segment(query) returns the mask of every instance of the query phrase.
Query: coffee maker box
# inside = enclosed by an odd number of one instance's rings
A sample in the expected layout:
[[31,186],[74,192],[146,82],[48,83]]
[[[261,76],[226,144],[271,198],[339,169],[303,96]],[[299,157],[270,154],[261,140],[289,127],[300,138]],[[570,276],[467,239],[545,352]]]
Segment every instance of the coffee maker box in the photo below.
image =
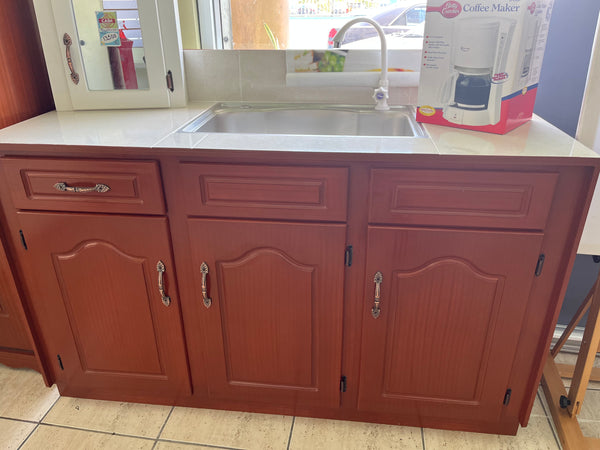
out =
[[553,0],[428,0],[427,6],[418,100],[417,121],[494,133],[503,134],[530,120],[532,115],[547,37]]

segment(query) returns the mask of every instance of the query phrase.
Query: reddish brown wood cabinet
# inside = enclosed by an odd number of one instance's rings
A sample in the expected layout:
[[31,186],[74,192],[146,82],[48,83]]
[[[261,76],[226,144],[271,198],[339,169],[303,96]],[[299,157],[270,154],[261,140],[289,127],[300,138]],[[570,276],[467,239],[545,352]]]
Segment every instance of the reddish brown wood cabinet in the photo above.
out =
[[[159,161],[148,161],[150,152],[139,151],[126,160],[0,158],[5,180],[0,179],[0,194],[24,292],[51,381],[55,381],[64,395],[303,415],[511,434],[527,420],[590,196],[598,169],[590,162],[562,166],[543,159],[523,168],[514,161],[481,159],[478,163],[457,156],[446,159],[406,156],[404,167],[393,159],[371,162],[358,157],[340,165],[339,156],[309,155],[291,162],[289,154],[222,161],[158,151]],[[121,158],[120,150],[103,149],[96,157],[110,153]],[[61,181],[74,188],[65,192],[55,186]],[[113,185],[113,190],[96,191],[97,185]],[[540,254],[546,257],[542,273]]]
[[0,241],[0,363],[17,367],[22,366],[31,367],[40,370],[34,355],[31,339],[28,333],[28,326],[22,309],[20,297],[13,277],[12,268],[7,257],[2,241]]
[[368,233],[367,274],[362,337],[361,370],[358,409],[368,411],[388,411],[403,415],[445,418],[457,421],[494,421],[499,419],[507,389],[516,387],[508,383],[532,280],[532,273],[539,257],[543,235],[539,233],[527,233],[421,228],[370,227]]
[[[340,256],[344,253],[346,228],[344,224],[316,224],[230,220],[190,219],[189,225],[195,282],[194,314],[206,337],[205,343],[192,327],[188,332],[192,360],[196,360],[198,343],[205,347],[209,393],[210,397],[275,403],[281,405],[338,407],[340,398],[339,379],[341,371],[343,291],[344,266]],[[211,302],[202,298],[203,290]],[[208,273],[203,276],[202,265]]]
[[178,296],[170,247],[166,219],[128,216],[111,216],[41,212],[20,212],[17,217],[29,248],[22,259],[29,293],[56,381],[63,394],[75,396],[127,395],[142,398],[151,393],[157,401],[170,401],[190,392]]

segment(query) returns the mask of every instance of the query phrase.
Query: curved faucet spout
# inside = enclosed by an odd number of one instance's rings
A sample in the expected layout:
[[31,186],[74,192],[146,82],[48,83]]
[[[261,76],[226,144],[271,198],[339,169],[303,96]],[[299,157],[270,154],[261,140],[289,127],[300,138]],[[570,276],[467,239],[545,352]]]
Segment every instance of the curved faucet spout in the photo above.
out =
[[388,95],[388,88],[389,84],[388,79],[388,66],[387,43],[384,32],[380,25],[372,19],[365,17],[359,17],[349,21],[341,27],[333,38],[333,44],[334,48],[339,48],[345,34],[350,27],[358,23],[368,23],[374,27],[379,35],[381,48],[381,72],[379,82],[379,87],[374,92],[373,98],[375,99],[376,103],[375,110],[388,110],[390,109],[387,103]]

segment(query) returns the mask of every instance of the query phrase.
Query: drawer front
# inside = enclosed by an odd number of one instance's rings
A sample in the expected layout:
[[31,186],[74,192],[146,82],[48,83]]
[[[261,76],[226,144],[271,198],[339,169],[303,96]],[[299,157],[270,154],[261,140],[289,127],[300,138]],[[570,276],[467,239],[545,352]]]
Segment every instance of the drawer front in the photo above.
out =
[[537,173],[486,171],[461,171],[390,169],[372,169],[371,176],[369,223],[393,224],[457,226],[499,228],[543,229],[551,206],[558,174],[554,173]]
[[156,162],[85,160],[30,159],[24,158],[3,158],[1,162],[8,182],[15,207],[19,209],[42,210],[147,214],[165,214],[165,208],[159,169]]
[[186,201],[186,211],[188,215],[200,216],[305,220],[346,221],[348,171],[344,168],[290,167],[180,163],[181,183]]

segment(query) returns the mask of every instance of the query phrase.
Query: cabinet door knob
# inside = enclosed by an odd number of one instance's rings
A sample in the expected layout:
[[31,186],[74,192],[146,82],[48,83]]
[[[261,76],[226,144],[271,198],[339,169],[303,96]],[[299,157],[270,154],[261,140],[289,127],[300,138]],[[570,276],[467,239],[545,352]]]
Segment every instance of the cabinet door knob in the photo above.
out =
[[209,271],[208,265],[204,262],[203,261],[200,267],[200,271],[202,275],[202,284],[201,288],[202,290],[203,302],[206,308],[210,308],[210,307],[212,303],[212,299],[208,297],[207,286],[207,275]]
[[374,277],[375,288],[374,305],[371,310],[372,316],[376,319],[379,317],[381,310],[379,306],[380,304],[380,290],[383,279],[383,274],[379,271],[377,271]]
[[69,186],[64,182],[59,182],[54,185],[54,188],[59,191],[65,192],[84,193],[96,192],[100,193],[104,193],[110,191],[110,187],[107,185],[99,183],[94,186],[84,187],[77,187]]
[[158,261],[157,265],[158,279],[158,284],[159,292],[163,304],[168,307],[171,303],[170,297],[166,295],[164,287],[164,277],[163,275],[166,269],[164,264],[162,261]]
[[70,48],[72,44],[72,40],[68,33],[63,34],[63,43],[66,48],[66,58],[68,67],[70,71],[70,77],[73,83],[77,85],[79,82],[79,76],[75,70],[73,65],[73,61],[72,61]]

